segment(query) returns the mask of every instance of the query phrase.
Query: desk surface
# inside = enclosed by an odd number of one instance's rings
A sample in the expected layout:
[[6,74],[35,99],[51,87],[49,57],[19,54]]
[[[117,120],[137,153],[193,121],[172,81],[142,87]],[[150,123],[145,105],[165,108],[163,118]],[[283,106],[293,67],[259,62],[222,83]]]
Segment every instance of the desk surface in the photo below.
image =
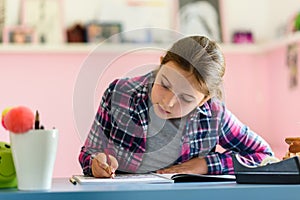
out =
[[205,199],[214,200],[212,199],[224,200],[228,199],[233,200],[237,199],[241,200],[276,199],[281,200],[294,199],[299,199],[300,195],[300,185],[280,185],[236,184],[235,182],[195,183],[183,183],[151,184],[113,184],[91,185],[74,185],[69,182],[68,178],[55,178],[53,181],[51,190],[43,191],[20,191],[15,188],[11,189],[0,189],[0,199],[6,200],[15,199],[30,200],[39,199],[59,199],[84,200],[101,199],[110,200],[119,199],[142,200],[177,199],[183,200],[186,199],[194,200],[199,199]]

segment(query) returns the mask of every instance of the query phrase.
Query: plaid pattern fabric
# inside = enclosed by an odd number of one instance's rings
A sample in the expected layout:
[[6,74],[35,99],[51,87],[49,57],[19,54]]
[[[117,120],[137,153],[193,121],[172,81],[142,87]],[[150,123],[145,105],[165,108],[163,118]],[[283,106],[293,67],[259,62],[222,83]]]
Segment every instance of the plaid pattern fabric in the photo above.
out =
[[[98,152],[108,152],[116,157],[119,163],[119,170],[129,172],[135,172],[138,168],[142,160],[146,145],[148,124],[148,103],[150,91],[149,86],[154,80],[154,74],[150,73],[143,76],[127,79],[121,79],[113,81],[105,92],[90,131],[84,145],[81,149],[79,157],[79,161],[83,169],[83,173],[87,175],[92,175],[91,170],[91,155]],[[182,142],[181,151],[175,164],[181,163],[195,157],[204,157],[207,162],[209,174],[232,174],[234,171],[231,157],[232,153],[238,153],[244,157],[246,164],[253,165],[257,164],[268,155],[273,155],[271,148],[263,139],[243,124],[228,110],[222,102],[212,99],[207,102],[202,106],[197,108],[188,115],[181,141]],[[218,145],[222,146],[226,151],[221,153],[212,151]]]

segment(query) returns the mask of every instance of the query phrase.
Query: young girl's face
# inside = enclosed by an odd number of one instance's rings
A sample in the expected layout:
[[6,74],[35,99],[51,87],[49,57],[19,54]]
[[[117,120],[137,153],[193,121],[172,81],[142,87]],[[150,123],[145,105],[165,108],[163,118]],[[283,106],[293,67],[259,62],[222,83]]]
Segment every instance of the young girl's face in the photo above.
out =
[[181,118],[189,113],[197,107],[202,105],[207,99],[204,94],[199,91],[199,83],[191,72],[184,71],[176,62],[170,61],[160,67],[157,75],[152,89],[151,96],[152,103],[154,107],[154,110],[157,116],[163,119]]

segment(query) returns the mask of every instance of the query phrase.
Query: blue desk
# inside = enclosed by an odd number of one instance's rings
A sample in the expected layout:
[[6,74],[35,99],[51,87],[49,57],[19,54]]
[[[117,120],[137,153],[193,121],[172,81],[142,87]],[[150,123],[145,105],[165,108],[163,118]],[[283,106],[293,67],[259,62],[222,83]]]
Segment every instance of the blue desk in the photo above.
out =
[[3,200],[19,199],[26,200],[44,200],[42,199],[49,200],[59,199],[68,200],[94,200],[98,199],[111,200],[119,199],[123,200],[127,199],[134,200],[165,200],[169,199],[173,200],[177,199],[184,200],[196,200],[200,199],[207,200],[227,200],[225,199],[233,200],[237,199],[242,200],[255,200],[262,199],[267,200],[272,199],[277,200],[286,200],[291,199],[295,200],[300,199],[300,185],[255,185],[237,184],[234,182],[212,183],[185,183],[163,184],[116,184],[94,185],[72,185],[67,178],[53,179],[52,189],[48,191],[19,191],[16,189],[0,189],[0,199]]

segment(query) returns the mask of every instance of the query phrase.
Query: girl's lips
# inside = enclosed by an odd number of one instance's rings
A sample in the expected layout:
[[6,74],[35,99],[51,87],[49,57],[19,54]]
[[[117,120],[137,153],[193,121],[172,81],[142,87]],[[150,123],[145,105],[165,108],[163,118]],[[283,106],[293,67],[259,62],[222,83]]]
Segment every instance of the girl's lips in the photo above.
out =
[[158,104],[158,108],[161,113],[166,114],[170,114],[171,112],[165,110],[165,108],[164,110],[162,106]]

